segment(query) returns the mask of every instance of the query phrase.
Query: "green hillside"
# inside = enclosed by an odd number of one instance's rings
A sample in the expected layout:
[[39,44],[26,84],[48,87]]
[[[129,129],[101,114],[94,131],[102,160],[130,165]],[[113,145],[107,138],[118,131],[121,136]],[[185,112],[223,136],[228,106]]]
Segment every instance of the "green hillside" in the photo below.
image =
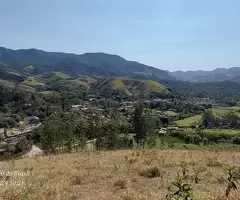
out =
[[84,86],[88,88],[90,88],[92,84],[96,83],[97,81],[97,80],[91,77],[87,76],[81,76],[78,78],[70,81],[73,83],[76,83],[82,86]]
[[113,78],[108,78],[103,81],[99,86],[102,89],[108,89],[117,90],[122,92],[129,96],[131,95],[135,95],[141,93],[145,94],[146,95],[154,92],[155,93],[169,93],[169,92],[166,86],[159,83],[155,81],[147,80],[140,80],[127,78],[119,77],[115,77]]
[[149,80],[145,81],[144,82],[144,88],[145,86],[144,90],[147,92],[163,92],[167,91],[167,87],[166,86],[159,83],[155,81]]
[[70,76],[64,73],[60,72],[54,72],[56,78],[66,79],[70,78]]
[[202,118],[202,115],[195,115],[184,119],[175,121],[174,124],[175,122],[177,126],[181,126],[181,127],[194,125],[198,125],[200,122]]
[[5,80],[0,78],[0,85],[3,85],[4,87],[13,88],[17,86],[22,90],[23,90],[31,92],[35,92],[35,89],[32,87],[28,85],[24,84],[17,84],[14,82]]
[[23,84],[30,86],[44,86],[45,85],[40,78],[36,77],[28,77],[24,80]]

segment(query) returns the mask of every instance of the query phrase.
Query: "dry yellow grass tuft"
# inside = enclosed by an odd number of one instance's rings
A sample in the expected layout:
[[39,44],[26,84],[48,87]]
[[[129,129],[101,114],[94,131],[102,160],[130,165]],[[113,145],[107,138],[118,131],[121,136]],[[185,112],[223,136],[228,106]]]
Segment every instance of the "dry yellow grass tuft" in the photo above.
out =
[[[165,199],[168,186],[176,179],[177,172],[181,172],[183,168],[188,170],[189,180],[194,188],[194,199],[201,200],[213,200],[224,199],[223,195],[225,194],[228,167],[233,164],[239,169],[238,173],[240,173],[240,156],[238,152],[227,150],[216,151],[204,150],[187,150],[168,149],[164,150],[147,150],[137,151],[133,150],[105,151],[90,153],[85,152],[73,154],[66,154],[54,156],[36,157],[19,159],[0,163],[0,176],[1,180],[0,195],[0,199],[15,200],[96,200],[158,200]],[[235,200],[239,199],[240,191],[235,191],[228,200]]]

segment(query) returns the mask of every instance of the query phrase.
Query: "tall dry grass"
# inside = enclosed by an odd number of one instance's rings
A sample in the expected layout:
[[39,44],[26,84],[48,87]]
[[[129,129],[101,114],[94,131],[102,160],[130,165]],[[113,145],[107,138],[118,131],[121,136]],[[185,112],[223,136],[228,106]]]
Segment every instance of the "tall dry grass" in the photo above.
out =
[[[189,180],[194,188],[194,195],[195,199],[203,200],[223,200],[226,187],[227,174],[227,170],[230,165],[235,165],[240,175],[240,156],[239,152],[223,150],[219,151],[201,150],[187,150],[167,149],[165,150],[131,150],[105,151],[90,153],[85,152],[73,154],[66,154],[53,156],[26,158],[0,163],[0,169],[1,173],[9,171],[16,174],[8,176],[0,176],[1,181],[0,192],[0,199],[13,200],[96,200],[158,200],[165,199],[167,192],[167,188],[175,178],[177,173],[184,168],[188,169]],[[230,199],[235,200],[240,199],[240,192],[236,191],[231,195]],[[16,173],[25,172],[27,173],[22,175]]]

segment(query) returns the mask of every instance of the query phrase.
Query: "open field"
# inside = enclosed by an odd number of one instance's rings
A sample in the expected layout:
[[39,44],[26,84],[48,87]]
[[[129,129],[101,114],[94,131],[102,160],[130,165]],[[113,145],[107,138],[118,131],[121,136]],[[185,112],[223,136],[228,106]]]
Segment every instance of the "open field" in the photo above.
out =
[[[2,85],[6,87],[13,88],[17,85],[15,83],[10,81],[4,80],[0,78],[0,85]],[[23,90],[31,92],[35,92],[35,89],[34,88],[24,84],[19,84],[19,87]]]
[[24,80],[23,84],[30,86],[44,86],[45,84],[37,77],[28,77],[28,78]]
[[216,107],[211,109],[215,115],[216,114],[218,116],[226,115],[230,113],[231,112],[236,112],[240,110],[240,107],[239,106],[235,106],[233,107]]
[[54,73],[57,78],[66,79],[70,78],[70,76],[64,73],[60,72],[54,72]]
[[235,135],[240,134],[240,130],[228,129],[207,129],[203,130],[203,133],[206,134],[215,134],[219,135],[223,134],[228,135]]
[[[184,127],[185,126],[190,126],[195,124],[199,124],[201,120],[202,116],[203,115],[196,115],[191,117],[190,117],[180,120],[173,122],[178,126]],[[236,106],[232,107],[216,107],[211,109],[215,115],[219,116],[223,116],[228,114],[232,112],[238,112],[240,109],[240,107],[239,106]]]
[[[225,200],[226,198],[221,196],[225,193],[228,167],[233,164],[235,165],[238,173],[240,172],[240,155],[238,151],[224,150],[221,151],[199,150],[164,149],[166,150],[144,150],[140,151],[132,150],[107,151],[103,152],[67,154],[61,155],[19,159],[6,162],[1,162],[1,174],[5,172],[26,172],[24,176],[18,175],[2,176],[2,180],[5,184],[7,180],[13,185],[7,184],[0,186],[0,199],[17,200],[97,200],[164,200],[167,193],[167,188],[175,179],[177,172],[181,172],[183,167],[188,170],[188,181],[194,189],[194,199],[201,200]],[[234,192],[229,200],[235,200],[239,199],[240,191]],[[193,181],[198,173],[199,183],[195,184]],[[157,169],[158,173],[152,176],[151,172]]]
[[6,80],[4,80],[0,78],[0,85],[3,85],[7,87],[13,87],[16,85],[14,83]]
[[172,117],[173,116],[177,116],[179,114],[173,111],[164,111],[163,113],[168,116]]
[[201,120],[202,116],[203,115],[196,115],[180,120],[173,122],[177,124],[177,126],[181,126],[181,127],[194,125],[195,124],[199,124]]

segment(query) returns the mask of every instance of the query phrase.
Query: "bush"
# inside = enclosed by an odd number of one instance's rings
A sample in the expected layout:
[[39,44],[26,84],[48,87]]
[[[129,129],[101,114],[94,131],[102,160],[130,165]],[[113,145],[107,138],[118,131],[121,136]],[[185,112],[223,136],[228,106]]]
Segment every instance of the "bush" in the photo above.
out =
[[219,157],[214,156],[213,157],[209,157],[207,162],[206,165],[206,166],[211,167],[221,167],[222,165],[222,164],[218,158]]
[[191,135],[185,135],[184,138],[185,143],[189,144],[191,141]]
[[25,139],[23,139],[19,141],[16,145],[16,152],[14,153],[27,152],[29,149],[30,151],[31,145],[26,139]]
[[147,140],[147,143],[148,147],[152,148],[156,146],[156,140],[157,138],[153,136],[151,137]]
[[114,186],[120,188],[121,189],[125,189],[127,184],[126,180],[122,180],[120,179],[114,182]]
[[201,141],[201,137],[197,134],[192,134],[194,135],[186,135],[184,138],[184,139],[186,143],[192,143],[198,145],[199,145]]
[[203,145],[207,145],[209,141],[208,138],[204,137],[203,140]]
[[234,136],[236,137],[233,137],[232,141],[234,145],[235,144],[240,145],[240,137],[238,136]]
[[82,177],[78,176],[73,176],[71,180],[71,185],[78,185],[82,184]]
[[154,166],[155,167],[150,167],[139,171],[139,175],[145,177],[149,178],[162,177],[163,175],[163,174],[158,167]]
[[201,141],[201,137],[197,134],[194,134],[192,137],[192,143],[197,144],[195,145],[199,145]]

